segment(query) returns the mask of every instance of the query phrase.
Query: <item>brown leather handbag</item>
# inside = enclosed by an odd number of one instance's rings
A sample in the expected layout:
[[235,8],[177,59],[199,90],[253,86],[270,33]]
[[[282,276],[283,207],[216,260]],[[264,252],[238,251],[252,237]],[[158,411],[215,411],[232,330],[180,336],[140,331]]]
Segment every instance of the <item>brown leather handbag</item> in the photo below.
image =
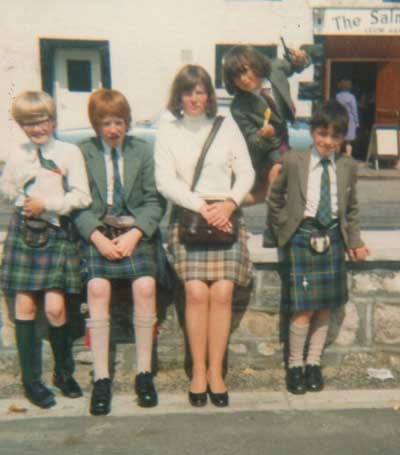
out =
[[[232,227],[230,231],[226,232],[219,229],[207,223],[201,214],[179,206],[179,240],[187,246],[227,246],[232,244],[237,241],[239,230],[239,215],[237,211],[233,213],[230,220]],[[191,191],[193,191],[199,179],[206,155],[224,119],[222,116],[217,116],[210,132],[202,148],[201,153],[195,168],[194,175],[191,187]],[[219,202],[215,200],[207,202]]]

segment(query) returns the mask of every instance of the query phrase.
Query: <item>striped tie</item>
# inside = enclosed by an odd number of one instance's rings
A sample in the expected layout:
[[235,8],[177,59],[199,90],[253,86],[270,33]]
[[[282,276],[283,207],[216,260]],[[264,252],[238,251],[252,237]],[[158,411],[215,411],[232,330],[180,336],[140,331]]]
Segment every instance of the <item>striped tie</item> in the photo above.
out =
[[[42,168],[53,171],[61,172],[59,168],[53,160],[44,158],[40,147],[38,146],[36,150],[39,161]],[[28,194],[29,189],[36,181],[36,177],[32,177],[26,182],[25,183],[23,188],[25,196],[29,195]],[[64,183],[64,178],[63,180],[63,185]]]
[[330,186],[330,182],[329,171],[328,167],[330,163],[330,159],[322,159],[321,164],[323,168],[321,179],[320,198],[317,212],[316,217],[317,221],[324,227],[326,227],[331,223],[332,219],[331,201]]
[[111,149],[111,153],[113,168],[113,201],[112,214],[118,216],[122,214],[123,208],[123,190],[121,180],[118,163],[119,158],[118,153],[116,149]]
[[48,170],[59,170],[58,166],[56,164],[53,160],[44,158],[41,150],[39,146],[37,149],[37,153],[39,161],[42,167]]

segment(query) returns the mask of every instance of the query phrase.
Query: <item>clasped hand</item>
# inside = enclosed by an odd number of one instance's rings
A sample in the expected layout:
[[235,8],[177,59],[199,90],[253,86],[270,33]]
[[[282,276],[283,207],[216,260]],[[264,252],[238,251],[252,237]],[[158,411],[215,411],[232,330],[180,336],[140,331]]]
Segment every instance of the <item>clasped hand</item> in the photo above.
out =
[[130,257],[133,253],[142,236],[141,230],[136,229],[132,229],[111,240],[106,237],[100,231],[96,231],[91,235],[91,240],[102,256],[111,261],[114,261],[122,259],[126,257]]
[[39,216],[44,211],[45,207],[43,202],[41,199],[35,198],[26,197],[24,201],[24,205],[23,207],[25,216],[29,218],[31,218]]
[[236,204],[230,200],[226,200],[222,202],[204,203],[200,209],[200,213],[207,222],[209,224],[224,232],[230,232],[232,229],[232,224],[229,219],[236,208]]

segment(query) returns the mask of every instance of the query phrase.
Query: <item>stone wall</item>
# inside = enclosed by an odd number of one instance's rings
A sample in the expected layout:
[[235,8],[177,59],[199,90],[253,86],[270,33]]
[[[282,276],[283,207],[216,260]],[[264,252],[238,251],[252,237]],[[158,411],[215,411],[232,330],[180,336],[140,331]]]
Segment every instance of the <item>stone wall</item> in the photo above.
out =
[[[385,232],[365,232],[363,236],[371,251],[368,261],[362,264],[348,264],[349,301],[346,306],[332,316],[328,345],[325,355],[325,363],[335,366],[339,366],[345,355],[354,352],[383,352],[400,353],[400,231]],[[257,369],[277,368],[282,366],[287,322],[279,310],[282,294],[279,261],[275,250],[261,248],[261,236],[250,236],[249,245],[254,266],[254,280],[252,288],[238,290],[235,295],[232,329],[227,358],[229,364]],[[174,290],[173,304],[161,309],[156,361],[161,368],[180,366],[188,361],[183,330],[183,302],[181,289],[177,286]],[[127,290],[118,288],[115,294],[113,309],[113,339],[122,358],[125,350],[131,352],[130,342],[133,338],[131,318],[126,316],[130,311],[131,305]],[[9,315],[9,307],[3,298],[1,304],[3,323],[1,336],[4,349],[0,352],[0,356],[12,358],[15,353],[12,319]],[[85,304],[81,308],[76,300],[70,304],[76,339],[75,347],[77,351],[85,351],[82,339]],[[171,300],[171,296],[163,295],[161,301]],[[77,356],[87,357],[87,353],[81,352]]]

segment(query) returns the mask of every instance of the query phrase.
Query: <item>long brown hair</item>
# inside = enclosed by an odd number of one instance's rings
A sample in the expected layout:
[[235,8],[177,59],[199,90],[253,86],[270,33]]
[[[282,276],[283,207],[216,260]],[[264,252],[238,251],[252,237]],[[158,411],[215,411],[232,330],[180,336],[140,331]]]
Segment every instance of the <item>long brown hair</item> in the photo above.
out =
[[175,117],[180,118],[182,117],[182,107],[181,102],[183,93],[192,91],[199,84],[204,86],[208,97],[208,102],[206,110],[206,115],[209,117],[214,117],[217,111],[217,107],[215,91],[212,83],[211,78],[205,69],[198,65],[186,65],[179,70],[174,79],[171,88],[167,107]]

